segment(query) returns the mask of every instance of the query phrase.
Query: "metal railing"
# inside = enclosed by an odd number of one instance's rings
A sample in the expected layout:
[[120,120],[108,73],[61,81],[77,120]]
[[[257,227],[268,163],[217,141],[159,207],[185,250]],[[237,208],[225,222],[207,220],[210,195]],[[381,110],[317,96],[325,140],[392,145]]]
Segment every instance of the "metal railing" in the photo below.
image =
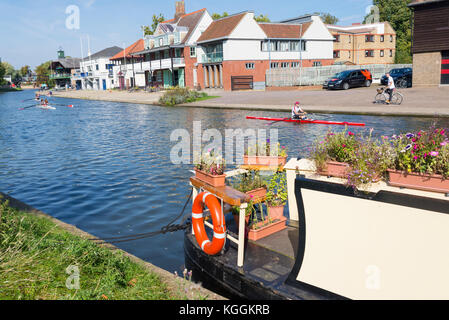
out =
[[321,85],[328,79],[336,74],[347,70],[368,69],[372,74],[373,80],[378,80],[386,73],[396,68],[412,68],[412,64],[376,64],[374,65],[336,65],[320,67],[293,68],[287,69],[268,69],[266,72],[266,86],[271,87],[305,86],[308,85]]
[[223,52],[217,52],[213,53],[205,54],[202,56],[202,63],[213,63],[222,62],[223,60]]

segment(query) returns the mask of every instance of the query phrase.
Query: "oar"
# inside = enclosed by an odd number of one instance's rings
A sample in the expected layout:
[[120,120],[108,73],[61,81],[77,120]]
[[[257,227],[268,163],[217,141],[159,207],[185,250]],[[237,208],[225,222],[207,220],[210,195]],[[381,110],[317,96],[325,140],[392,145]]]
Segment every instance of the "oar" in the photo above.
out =
[[71,108],[75,107],[72,105],[59,104],[55,103],[50,103],[48,104],[59,106],[65,106]]
[[36,107],[36,105],[33,105],[25,107],[19,109],[19,111],[20,111],[34,107]]
[[22,100],[22,102],[31,101],[31,100],[35,100],[37,98],[31,98],[33,99],[28,99]]

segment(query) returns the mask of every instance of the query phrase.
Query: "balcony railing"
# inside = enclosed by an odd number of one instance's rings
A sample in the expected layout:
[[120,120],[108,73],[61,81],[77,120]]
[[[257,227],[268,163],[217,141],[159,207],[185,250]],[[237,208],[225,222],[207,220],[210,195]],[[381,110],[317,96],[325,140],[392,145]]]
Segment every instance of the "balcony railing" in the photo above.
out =
[[69,79],[73,76],[71,74],[65,73],[61,73],[59,74],[55,73],[50,75],[50,79],[54,79],[52,80],[59,79]]
[[202,58],[202,63],[213,63],[222,62],[223,60],[223,52],[214,52],[216,53],[211,53],[203,55]]

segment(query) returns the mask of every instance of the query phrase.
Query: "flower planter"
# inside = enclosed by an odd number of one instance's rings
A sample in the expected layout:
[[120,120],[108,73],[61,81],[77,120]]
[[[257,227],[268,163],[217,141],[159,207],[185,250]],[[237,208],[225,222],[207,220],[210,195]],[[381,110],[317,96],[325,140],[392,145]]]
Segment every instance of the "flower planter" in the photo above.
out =
[[276,206],[274,207],[268,206],[268,212],[269,216],[273,219],[280,219],[284,217],[284,210],[285,206]]
[[445,180],[442,175],[427,175],[415,173],[408,173],[401,171],[392,170],[388,170],[389,177],[389,181],[388,183],[390,186],[401,187],[412,189],[442,193],[449,193],[449,180]]
[[223,187],[227,184],[225,184],[226,175],[219,175],[217,176],[211,175],[205,172],[195,169],[196,174],[196,178],[214,187]]
[[326,168],[324,170],[320,171],[319,170],[319,174],[332,177],[343,178],[347,178],[349,172],[351,168],[349,164],[345,163],[330,161],[329,160],[326,164]]
[[283,217],[279,219],[274,219],[274,222],[265,226],[263,225],[268,222],[266,221],[257,223],[256,226],[260,226],[260,229],[253,230],[253,229],[249,230],[248,235],[248,239],[253,241],[257,241],[287,228],[286,225],[287,218]]
[[244,156],[244,165],[250,165],[271,166],[285,166],[287,162],[287,157],[266,156]]
[[247,192],[246,193],[253,202],[256,202],[261,201],[265,198],[267,193],[267,189],[265,188],[260,188],[258,189],[257,189]]

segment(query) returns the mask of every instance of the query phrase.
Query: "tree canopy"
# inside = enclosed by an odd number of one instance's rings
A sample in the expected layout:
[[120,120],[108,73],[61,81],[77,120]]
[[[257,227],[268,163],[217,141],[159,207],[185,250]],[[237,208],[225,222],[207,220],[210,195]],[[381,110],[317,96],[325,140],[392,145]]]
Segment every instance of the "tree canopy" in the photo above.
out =
[[318,13],[325,24],[335,25],[336,24],[339,22],[339,19],[335,16],[329,13]]
[[[258,22],[271,22],[267,15],[260,14],[259,16],[255,16],[254,19]],[[222,14],[215,13],[213,14],[212,15],[213,20],[221,19],[222,18],[227,17],[230,15],[226,12],[222,12],[224,13]]]
[[152,18],[152,22],[151,26],[143,26],[142,29],[143,33],[144,31],[144,35],[153,35],[155,32],[159,23],[166,21],[165,16],[164,18],[163,14],[156,15],[154,14]]
[[395,63],[412,63],[411,48],[411,22],[412,12],[408,5],[412,0],[373,0],[373,7],[370,14],[365,19],[366,23],[369,19],[378,14],[375,18],[378,18],[379,22],[389,22],[397,34]]

